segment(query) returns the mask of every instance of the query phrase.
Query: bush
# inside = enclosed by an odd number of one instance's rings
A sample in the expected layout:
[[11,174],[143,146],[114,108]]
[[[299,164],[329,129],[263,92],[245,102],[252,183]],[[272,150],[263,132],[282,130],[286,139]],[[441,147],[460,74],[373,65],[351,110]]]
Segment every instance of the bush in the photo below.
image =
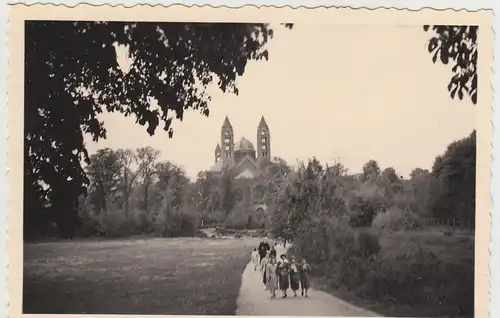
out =
[[[417,245],[402,253],[387,252],[375,254],[368,258],[359,256],[352,256],[338,259],[335,263],[329,265],[324,273],[332,288],[346,287],[360,297],[366,300],[370,299],[376,301],[387,298],[391,303],[404,304],[408,306],[421,306],[420,310],[442,308],[442,316],[449,316],[472,317],[474,312],[474,270],[473,266],[451,262],[443,262],[433,253],[427,249]],[[362,234],[360,241],[369,241],[375,236]]]
[[375,217],[372,223],[372,227],[391,231],[408,230],[416,228],[420,226],[419,220],[419,216],[409,210],[410,209],[403,210],[396,207],[390,207],[387,211],[378,213]]
[[319,217],[303,223],[299,230],[299,236],[295,238],[294,243],[297,253],[308,258],[320,272],[331,277],[335,277],[341,280],[354,276],[359,276],[357,272],[357,264],[364,259],[369,258],[379,253],[381,249],[379,242],[378,237],[372,234],[353,229],[348,226],[349,221],[348,217],[340,218]]
[[[400,250],[382,250],[378,235],[369,232],[353,229],[346,225],[350,220],[315,217],[308,221],[303,222],[294,241],[294,253],[296,257],[306,256],[313,266],[315,276],[326,278],[332,288],[347,288],[359,297],[376,301],[384,299],[408,306],[419,306],[419,311],[443,309],[443,316],[468,316],[474,313],[474,267],[462,262],[445,262],[427,248],[412,244]],[[409,223],[388,222],[388,224],[405,224]]]
[[225,227],[229,228],[242,230],[243,229],[256,229],[261,227],[261,224],[256,216],[254,211],[249,207],[242,203],[239,203],[233,208],[224,223]]
[[198,219],[196,214],[190,212],[184,211],[180,211],[170,216],[167,220],[167,226],[168,230],[166,236],[169,237],[190,237],[195,235],[198,229]]
[[135,223],[133,219],[126,216],[123,211],[114,206],[110,206],[105,214],[104,212],[94,218],[97,222],[97,229],[96,229],[100,236],[111,237],[123,237],[132,235],[136,233],[135,227]]
[[377,296],[384,295],[392,297],[397,297],[400,299],[409,295],[408,299],[403,300],[406,302],[410,301],[412,302],[417,301],[416,296],[421,283],[425,282],[429,277],[429,273],[436,269],[437,263],[434,255],[425,251],[418,247],[416,251],[410,250],[403,254],[393,256],[392,258],[388,257],[384,257],[374,258],[371,267],[370,276],[367,281],[371,288],[366,289],[367,296]]
[[100,224],[96,218],[93,218],[89,216],[82,216],[81,218],[80,216],[81,224],[78,233],[79,236],[86,237],[99,236],[103,236],[103,232],[102,232]]
[[382,206],[381,202],[375,198],[367,198],[360,196],[355,196],[352,203],[350,205],[350,215],[349,225],[356,228],[361,227],[370,227],[375,216],[377,212]]
[[371,233],[367,232],[360,232],[357,238],[359,255],[365,257],[365,258],[374,256],[378,254],[381,250],[381,248],[378,237],[375,235]]
[[195,236],[199,238],[209,238],[209,237],[205,232],[201,230],[197,230]]

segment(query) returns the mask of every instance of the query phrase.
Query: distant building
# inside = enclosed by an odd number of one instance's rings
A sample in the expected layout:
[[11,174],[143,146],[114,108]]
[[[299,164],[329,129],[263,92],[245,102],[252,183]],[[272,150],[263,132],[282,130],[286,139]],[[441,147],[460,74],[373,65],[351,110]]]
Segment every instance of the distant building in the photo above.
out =
[[216,146],[214,154],[215,158],[215,165],[209,170],[213,172],[220,172],[225,168],[232,170],[239,179],[243,178],[252,179],[261,175],[261,162],[265,160],[270,160],[271,156],[271,152],[270,133],[269,128],[263,116],[257,127],[257,150],[249,140],[242,136],[236,143],[234,140],[233,128],[227,116],[222,124],[221,133],[221,141]]

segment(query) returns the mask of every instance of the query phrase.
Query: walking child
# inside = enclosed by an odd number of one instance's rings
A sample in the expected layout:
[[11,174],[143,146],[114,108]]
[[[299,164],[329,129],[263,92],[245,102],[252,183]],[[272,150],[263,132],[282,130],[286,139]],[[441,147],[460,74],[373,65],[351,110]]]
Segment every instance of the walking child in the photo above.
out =
[[254,248],[254,249],[251,254],[251,260],[254,266],[254,271],[257,271],[259,263],[259,255],[257,249],[258,248]]
[[297,297],[297,291],[299,288],[300,283],[299,264],[295,261],[295,257],[292,256],[290,259],[290,286],[294,294],[294,297]]
[[301,290],[301,295],[307,297],[308,297],[309,281],[309,277],[311,270],[311,268],[305,257],[302,257],[300,266],[299,267],[299,271]]
[[267,289],[267,270],[267,265],[270,259],[269,252],[267,252],[263,259],[260,262],[262,275],[262,279],[263,283],[266,287],[266,291]]
[[279,288],[282,292],[283,295],[282,298],[286,298],[287,296],[287,290],[289,287],[289,263],[287,259],[285,254],[281,254],[283,255],[280,255],[281,260],[278,264],[277,272],[278,276],[278,280]]
[[271,257],[266,267],[266,274],[267,282],[266,286],[269,291],[271,295],[271,299],[276,297],[276,291],[278,283],[277,272],[277,266],[276,259],[275,257]]
[[261,263],[262,261],[266,255],[266,253],[270,250],[270,246],[267,240],[267,238],[266,238],[259,244],[258,248],[258,252],[260,256],[260,259]]

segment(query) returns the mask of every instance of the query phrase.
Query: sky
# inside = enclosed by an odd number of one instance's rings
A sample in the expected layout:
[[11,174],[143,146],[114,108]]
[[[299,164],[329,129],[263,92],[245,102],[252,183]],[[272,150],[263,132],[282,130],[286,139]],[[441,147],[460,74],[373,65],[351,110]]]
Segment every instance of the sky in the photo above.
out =
[[[186,111],[183,122],[173,121],[174,135],[172,139],[160,127],[152,138],[146,131],[146,127],[135,124],[135,119],[118,114],[105,114],[101,116],[107,130],[107,139],[94,143],[88,136],[85,141],[90,154],[101,148],[134,148],[150,146],[161,151],[161,160],[168,160],[182,166],[192,179],[199,171],[209,169],[214,163],[214,149],[220,138],[221,125],[227,115],[232,124],[236,141],[244,136],[256,145],[257,125],[263,115],[271,132],[271,155],[283,158],[291,164],[313,157],[324,163],[339,161],[352,173],[360,172],[363,164],[372,159],[377,161],[382,169],[393,167],[402,176],[407,177],[414,168],[430,169],[436,156],[444,152],[448,144],[471,133],[475,125],[475,109],[470,99],[452,100],[446,90],[451,76],[451,66],[433,63],[426,47],[431,34],[423,31],[421,25],[295,25],[291,31],[277,25],[274,38],[267,44],[270,61],[253,61],[248,63],[244,75],[236,80],[240,95],[224,94],[217,90],[211,90],[210,116],[206,117],[193,110]],[[129,63],[122,49],[117,51],[118,62],[125,69]]]

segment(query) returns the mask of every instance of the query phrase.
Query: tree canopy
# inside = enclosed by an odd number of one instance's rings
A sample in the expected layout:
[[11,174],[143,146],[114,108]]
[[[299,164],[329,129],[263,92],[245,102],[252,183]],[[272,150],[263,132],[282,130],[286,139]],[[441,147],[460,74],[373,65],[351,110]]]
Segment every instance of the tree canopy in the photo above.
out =
[[478,56],[477,47],[477,40],[478,26],[445,26],[441,25],[433,26],[425,25],[423,30],[433,32],[434,34],[429,41],[427,49],[432,55],[432,60],[434,64],[438,60],[444,64],[454,63],[452,70],[453,74],[447,88],[452,99],[457,96],[461,101],[466,94],[470,97],[473,104],[477,104],[477,60]]
[[[172,137],[173,131],[172,122],[174,118],[182,120],[185,109],[193,109],[208,117],[210,96],[206,93],[207,86],[213,82],[224,92],[239,94],[234,80],[244,73],[248,61],[269,58],[264,46],[273,36],[273,31],[267,24],[199,23],[184,23],[49,21],[26,21],[25,26],[25,166],[25,223],[30,223],[29,213],[39,213],[39,207],[43,205],[56,214],[51,217],[58,223],[68,223],[70,215],[67,211],[73,210],[79,195],[85,194],[89,181],[80,162],[91,163],[84,142],[84,134],[89,134],[95,142],[106,137],[106,129],[97,116],[105,111],[121,113],[125,116],[134,116],[138,124],[145,126],[149,134],[153,136],[159,124]],[[126,46],[132,62],[129,70],[122,70],[117,63],[116,45]],[[152,100],[157,102],[158,108],[152,108]]]

